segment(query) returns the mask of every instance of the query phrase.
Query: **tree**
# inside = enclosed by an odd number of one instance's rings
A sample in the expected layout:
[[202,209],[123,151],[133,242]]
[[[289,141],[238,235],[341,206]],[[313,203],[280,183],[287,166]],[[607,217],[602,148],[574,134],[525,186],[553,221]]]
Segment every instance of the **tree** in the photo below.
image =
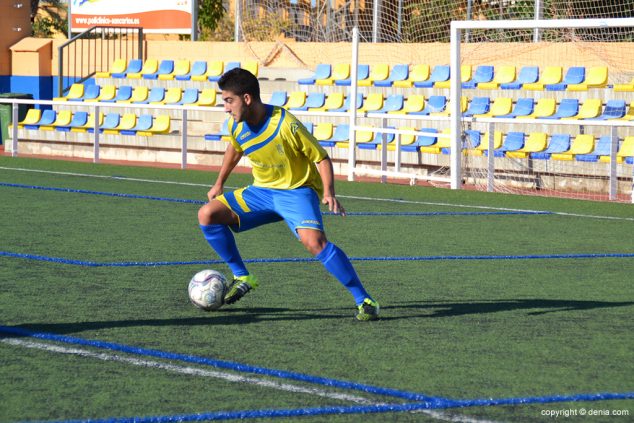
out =
[[30,0],[30,14],[33,32],[33,36],[40,37],[51,37],[56,33],[60,33],[66,35],[68,30],[67,19],[67,7],[66,2],[59,0]]

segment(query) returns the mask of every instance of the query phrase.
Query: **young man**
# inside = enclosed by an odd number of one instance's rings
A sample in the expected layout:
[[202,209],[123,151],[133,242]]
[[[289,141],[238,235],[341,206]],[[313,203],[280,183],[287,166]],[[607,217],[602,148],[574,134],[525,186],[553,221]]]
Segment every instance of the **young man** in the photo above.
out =
[[[244,69],[236,68],[225,73],[218,82],[226,112],[230,114],[229,125],[231,136],[217,180],[208,193],[209,202],[200,208],[198,215],[199,224],[208,243],[229,266],[234,276],[224,299],[226,304],[233,304],[258,285],[257,278],[247,270],[236,245],[232,231],[241,232],[269,223],[284,220],[308,251],[321,261],[325,267],[353,296],[357,306],[356,319],[364,321],[378,319],[379,305],[365,290],[347,255],[326,239],[319,202],[319,196],[332,212],[345,216],[345,211],[335,196],[332,162],[318,142],[296,118],[283,108],[266,104],[261,101],[259,84],[256,77]],[[243,155],[250,158],[254,180],[252,185],[223,194],[224,183]]]

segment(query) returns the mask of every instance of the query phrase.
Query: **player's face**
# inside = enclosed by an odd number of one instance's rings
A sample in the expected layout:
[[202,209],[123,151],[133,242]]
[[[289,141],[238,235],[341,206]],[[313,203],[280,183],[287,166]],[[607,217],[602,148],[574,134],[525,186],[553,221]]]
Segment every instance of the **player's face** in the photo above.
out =
[[221,94],[224,104],[224,108],[225,112],[229,113],[236,122],[242,122],[248,118],[249,112],[250,96],[247,94],[242,95],[238,95],[230,91],[223,90]]

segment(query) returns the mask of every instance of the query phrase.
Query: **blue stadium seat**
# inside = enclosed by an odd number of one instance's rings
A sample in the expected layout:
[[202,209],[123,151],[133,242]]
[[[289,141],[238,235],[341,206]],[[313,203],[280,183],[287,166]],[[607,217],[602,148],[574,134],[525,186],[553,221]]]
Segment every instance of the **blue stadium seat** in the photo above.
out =
[[[350,98],[351,97],[347,96],[342,107],[338,109],[329,110],[332,112],[348,112],[350,107]],[[356,108],[359,109],[363,106],[364,96],[363,98],[363,93],[357,93],[356,102]]]
[[549,91],[564,91],[569,84],[581,84],[585,79],[585,67],[580,66],[568,68],[561,83],[553,84],[546,84],[545,89]]
[[[99,127],[100,133],[104,131],[104,129],[114,129],[119,125],[120,121],[120,117],[119,113],[113,112],[106,114],[104,118],[103,123]],[[90,133],[94,133],[94,127],[90,127],[86,130]]]
[[463,116],[469,117],[475,114],[483,114],[488,112],[490,105],[491,101],[489,97],[474,97],[471,101],[467,110],[463,114]]
[[537,82],[539,78],[539,66],[525,66],[520,69],[517,80],[513,82],[509,83],[504,83],[500,84],[500,89],[520,89],[524,84]]
[[231,61],[224,64],[224,71],[225,73],[230,70],[236,68],[240,68],[241,66],[241,62],[237,61]]
[[230,132],[228,126],[228,119],[224,119],[223,123],[219,132],[215,133],[205,134],[204,139],[207,141],[218,141],[222,140],[222,138],[226,136],[230,136]]
[[530,157],[534,159],[549,159],[551,156],[551,154],[556,154],[563,153],[569,150],[571,142],[571,138],[570,134],[554,134],[550,136],[550,141],[547,148],[543,152],[538,152],[530,153]]
[[302,122],[302,123],[306,128],[308,132],[312,134],[313,129],[313,125],[314,126],[312,122]]
[[198,102],[199,92],[197,88],[186,88],[183,92],[183,94],[181,100],[176,104],[181,105],[193,105]]
[[390,94],[386,99],[382,108],[375,113],[386,113],[398,111],[403,109],[404,105],[404,96],[401,94]]
[[[427,148],[433,147],[437,143],[438,137],[433,134],[438,134],[438,130],[434,128],[422,128],[418,131],[427,133],[430,135],[417,135],[415,142],[411,144],[401,146],[401,150],[410,152],[423,151]],[[433,150],[429,150],[424,152],[431,152],[438,153],[439,149],[434,147]]]
[[[494,157],[505,157],[505,152],[511,152],[520,150],[524,146],[525,138],[525,133],[521,132],[508,132],[505,137],[502,146],[494,151]],[[488,155],[488,150],[485,150],[483,154]]]
[[101,87],[99,85],[93,84],[87,85],[89,84],[84,84],[84,88],[83,95],[77,98],[68,98],[68,101],[87,101],[96,99],[99,96]]
[[131,59],[129,62],[127,67],[124,72],[120,73],[112,73],[110,76],[113,78],[126,78],[127,75],[133,73],[140,73],[142,69],[143,65],[143,61],[140,59]]
[[513,109],[510,114],[498,116],[500,118],[519,118],[530,115],[534,111],[535,100],[532,98],[518,98]]
[[[357,143],[356,146],[361,149],[373,149],[371,150],[377,149],[379,145],[382,145],[384,133],[379,132],[375,132],[375,136],[371,141],[367,142]],[[386,145],[388,145],[394,141],[395,137],[395,133],[386,133]],[[390,129],[396,129],[392,126],[386,127]]]
[[585,162],[597,162],[600,156],[610,156],[612,139],[610,135],[605,135],[600,137],[598,141],[595,144],[594,150],[588,154],[579,154],[575,156],[575,160]]
[[329,64],[322,63],[317,65],[314,73],[311,77],[299,79],[298,82],[299,85],[314,85],[316,80],[321,79],[326,79],[330,78],[331,72],[331,65]]
[[[359,64],[357,67],[357,81],[368,79],[370,73],[370,69],[369,65],[365,64]],[[338,86],[351,86],[351,78],[346,78],[348,79],[336,80],[335,79],[334,84]]]
[[601,115],[596,118],[598,120],[621,119],[620,118],[624,117],[627,111],[627,106],[625,100],[608,100],[605,106]]
[[423,110],[419,112],[411,112],[408,114],[415,115],[428,115],[431,113],[437,113],[442,112],[445,108],[447,104],[447,100],[445,96],[441,95],[431,95],[425,105]]
[[131,129],[126,129],[119,131],[123,135],[136,135],[137,131],[148,131],[152,127],[153,123],[153,116],[149,114],[144,114],[139,116],[136,122],[136,125]]
[[542,117],[542,119],[560,119],[569,118],[577,115],[579,110],[579,99],[568,99],[562,99],[559,104],[556,111],[553,115],[549,116]]
[[409,75],[409,65],[405,64],[397,64],[393,66],[387,79],[383,81],[375,81],[372,85],[379,87],[390,87],[397,81],[403,81],[407,79]]
[[466,82],[462,82],[462,88],[467,89],[475,89],[479,83],[486,83],[492,81],[494,76],[494,67],[490,65],[480,65],[476,67],[473,76],[470,81]]
[[33,130],[38,130],[40,126],[50,126],[56,121],[57,115],[56,111],[52,109],[45,109],[42,113],[38,122],[34,124],[25,124],[23,128]]
[[414,86],[418,88],[432,88],[436,82],[440,82],[449,80],[450,76],[450,65],[436,65],[433,69],[428,80],[422,81],[418,81],[414,82]]
[[130,99],[132,95],[133,89],[131,86],[125,85],[123,86],[119,86],[117,89],[117,93],[115,97],[109,100],[102,100],[102,102],[113,102],[126,101]]
[[332,147],[336,146],[337,142],[349,142],[349,124],[338,124],[333,132],[333,136],[327,140],[320,140],[319,142],[321,146],[328,147]]
[[207,68],[207,61],[195,61],[192,65],[190,70],[187,74],[181,75],[175,75],[175,80],[190,80],[193,76],[197,76],[201,77],[206,74]]
[[61,132],[70,132],[71,128],[75,128],[83,126],[86,124],[88,117],[88,112],[82,111],[78,111],[73,114],[73,116],[71,120],[67,126],[56,126],[54,130]]
[[156,73],[144,74],[142,76],[143,79],[147,79],[154,80],[158,79],[159,75],[164,75],[171,74],[174,69],[174,61],[170,59],[165,59],[160,62]]
[[465,149],[475,148],[479,146],[481,142],[482,134],[477,130],[465,130],[465,136],[462,143],[462,148]]
[[277,91],[273,92],[269,101],[268,104],[281,107],[285,105],[287,101],[288,97],[288,96],[286,91]]
[[302,106],[298,107],[291,108],[291,110],[307,111],[310,108],[318,108],[323,106],[325,102],[326,97],[324,93],[320,92],[312,92],[307,95],[306,100]]
[[166,90],[164,87],[152,87],[149,94],[147,99],[137,103],[140,104],[149,104],[155,102],[161,102],[165,98],[165,94]]

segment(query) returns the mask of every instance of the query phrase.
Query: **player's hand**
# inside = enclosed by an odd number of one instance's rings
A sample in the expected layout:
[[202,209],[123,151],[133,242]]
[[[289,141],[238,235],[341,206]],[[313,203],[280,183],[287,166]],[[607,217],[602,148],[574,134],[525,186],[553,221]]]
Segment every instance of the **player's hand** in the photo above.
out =
[[339,215],[345,216],[345,210],[336,197],[324,195],[322,202],[324,204],[328,205],[329,211]]
[[211,201],[215,198],[223,193],[223,187],[221,186],[215,185],[210,188],[210,189],[207,194],[209,201]]

